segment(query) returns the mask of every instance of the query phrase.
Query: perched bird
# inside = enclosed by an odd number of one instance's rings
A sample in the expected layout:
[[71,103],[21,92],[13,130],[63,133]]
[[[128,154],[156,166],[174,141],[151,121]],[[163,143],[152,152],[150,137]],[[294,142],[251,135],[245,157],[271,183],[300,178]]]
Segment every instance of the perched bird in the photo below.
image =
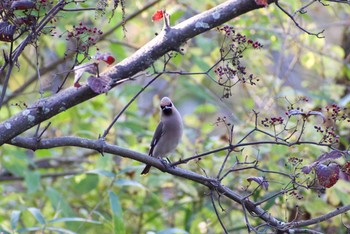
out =
[[[182,119],[180,114],[172,102],[170,98],[166,97],[163,97],[160,102],[161,114],[161,118],[160,122],[157,127],[155,132],[151,143],[149,152],[149,156],[156,157],[156,158],[165,157],[175,150],[181,138],[183,130],[183,126]],[[142,175],[148,173],[151,167],[150,165],[147,165],[141,173]]]

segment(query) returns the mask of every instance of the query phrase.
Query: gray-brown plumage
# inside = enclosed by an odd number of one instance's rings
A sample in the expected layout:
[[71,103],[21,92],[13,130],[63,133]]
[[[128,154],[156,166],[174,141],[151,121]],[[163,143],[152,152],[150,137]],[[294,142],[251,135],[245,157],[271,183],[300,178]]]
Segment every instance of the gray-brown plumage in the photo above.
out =
[[[161,118],[160,122],[157,127],[155,132],[150,146],[149,155],[153,157],[159,158],[168,156],[172,152],[175,150],[181,138],[183,130],[183,126],[182,119],[180,114],[172,102],[170,98],[166,97],[163,97],[160,102],[161,112]],[[147,174],[152,166],[147,165],[141,173],[142,174]]]

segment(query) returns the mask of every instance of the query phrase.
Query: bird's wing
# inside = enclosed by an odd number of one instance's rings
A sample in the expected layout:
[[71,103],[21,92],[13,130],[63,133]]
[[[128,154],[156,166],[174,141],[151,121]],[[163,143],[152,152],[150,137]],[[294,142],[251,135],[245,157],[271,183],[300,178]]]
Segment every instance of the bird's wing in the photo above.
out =
[[164,133],[163,128],[163,124],[164,123],[160,122],[157,127],[152,140],[151,143],[149,153],[150,156],[153,156],[153,151],[156,145],[158,144],[159,140]]

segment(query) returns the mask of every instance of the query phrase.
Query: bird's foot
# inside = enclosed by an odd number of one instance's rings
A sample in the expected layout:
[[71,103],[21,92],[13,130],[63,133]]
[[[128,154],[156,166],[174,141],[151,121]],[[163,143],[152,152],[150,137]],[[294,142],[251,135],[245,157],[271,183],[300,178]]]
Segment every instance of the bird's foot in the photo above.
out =
[[162,159],[163,166],[165,164],[167,165],[164,167],[169,168],[167,167],[175,168],[174,164],[173,166],[172,163],[169,159],[170,158],[166,157],[166,160]]
[[161,159],[160,160],[163,165],[165,169],[169,168],[169,164],[167,160]]

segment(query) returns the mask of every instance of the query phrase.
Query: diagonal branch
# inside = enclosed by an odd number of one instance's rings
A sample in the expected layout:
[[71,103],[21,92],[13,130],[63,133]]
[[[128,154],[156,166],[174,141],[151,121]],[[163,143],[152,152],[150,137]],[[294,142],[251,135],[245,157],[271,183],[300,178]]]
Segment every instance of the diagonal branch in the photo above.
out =
[[[222,24],[245,13],[263,7],[257,5],[254,0],[241,1],[233,0],[229,0],[207,11],[192,17],[160,34],[155,38],[129,57],[125,59],[104,74],[110,77],[116,82],[121,79],[130,77],[152,65],[152,63],[161,57],[169,51],[176,50],[187,40]],[[62,91],[50,97],[38,101],[27,109],[0,123],[0,146],[32,127],[74,106],[90,99],[98,95],[92,91],[89,87],[84,86],[78,89],[73,87]],[[269,0],[270,3],[275,1]]]
[[[11,93],[4,99],[3,104],[7,104],[10,100],[16,97],[26,89],[35,81],[37,80],[37,78],[36,73],[35,75],[31,77],[27,80],[19,87],[14,91]],[[57,66],[67,61],[67,59],[72,57],[76,53],[70,52],[65,56],[40,69],[40,74],[43,75],[47,73],[53,69],[59,67]],[[161,1],[159,0],[154,0],[154,1],[147,4],[145,6],[131,14],[125,18],[125,22],[127,22],[131,20],[153,6],[159,2]],[[122,26],[123,23],[119,23],[102,35],[99,41],[103,41],[117,29]]]

